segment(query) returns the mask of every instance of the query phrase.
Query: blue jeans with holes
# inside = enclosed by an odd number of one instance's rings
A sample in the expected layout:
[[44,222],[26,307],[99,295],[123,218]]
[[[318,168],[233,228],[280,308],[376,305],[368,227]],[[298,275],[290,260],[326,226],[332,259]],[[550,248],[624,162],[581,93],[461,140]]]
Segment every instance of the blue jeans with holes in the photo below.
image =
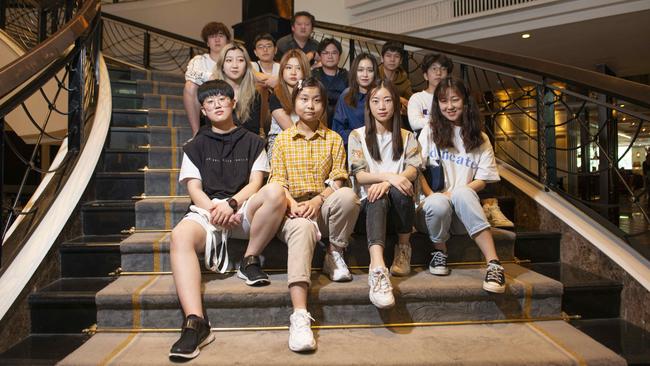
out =
[[416,211],[416,215],[415,224],[418,231],[428,234],[430,239],[433,243],[439,244],[446,243],[450,237],[451,233],[458,234],[468,233],[473,238],[482,231],[490,227],[481,205],[480,200],[476,192],[470,188],[466,186],[456,188],[452,191],[451,198],[441,193],[435,193],[427,197],[420,204]]

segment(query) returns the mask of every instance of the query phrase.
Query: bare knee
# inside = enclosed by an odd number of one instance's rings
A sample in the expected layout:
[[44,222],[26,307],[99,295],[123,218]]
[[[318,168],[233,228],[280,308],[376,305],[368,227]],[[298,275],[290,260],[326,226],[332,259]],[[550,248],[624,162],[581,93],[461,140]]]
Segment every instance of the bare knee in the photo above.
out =
[[275,206],[280,205],[286,205],[286,197],[284,189],[282,186],[276,183],[270,183],[265,185],[263,189],[263,196],[264,200],[263,204],[270,204]]

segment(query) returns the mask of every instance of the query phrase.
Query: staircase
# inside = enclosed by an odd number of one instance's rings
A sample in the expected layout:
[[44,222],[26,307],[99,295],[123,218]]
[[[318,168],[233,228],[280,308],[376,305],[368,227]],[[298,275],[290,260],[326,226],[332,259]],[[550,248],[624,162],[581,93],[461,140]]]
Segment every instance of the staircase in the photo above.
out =
[[[467,237],[454,237],[449,244],[452,276],[432,277],[420,266],[428,262],[429,249],[423,236],[417,234],[412,238],[414,271],[410,277],[393,279],[397,297],[397,307],[382,312],[370,304],[367,294],[367,266],[369,261],[364,235],[356,235],[347,257],[355,275],[352,283],[332,283],[316,269],[313,273],[309,307],[317,322],[316,332],[319,348],[314,355],[297,355],[287,349],[287,327],[291,307],[286,282],[286,246],[275,239],[264,251],[265,265],[271,275],[272,285],[260,288],[250,288],[232,274],[220,275],[204,273],[204,304],[218,339],[192,363],[201,364],[424,364],[433,362],[445,364],[576,364],[624,364],[622,359],[562,320],[563,284],[523,265],[515,257],[516,251],[546,241],[548,235],[519,235],[494,228],[498,254],[506,264],[508,289],[504,295],[489,294],[480,289],[484,270],[479,250]],[[62,365],[101,364],[162,364],[168,362],[167,351],[177,337],[182,315],[170,272],[169,255],[169,232],[185,212],[189,201],[184,187],[176,184],[182,155],[180,146],[192,135],[185,121],[181,97],[183,80],[180,75],[112,69],[114,100],[113,124],[100,177],[109,180],[102,186],[123,201],[97,201],[87,209],[89,215],[102,213],[103,221],[125,216],[131,197],[142,195],[135,203],[132,234],[120,243],[121,275],[96,294],[96,335],[62,361]],[[233,240],[229,247],[231,259],[241,259],[246,242]],[[313,261],[314,269],[321,268],[324,251],[318,249]],[[97,228],[104,236],[109,228]],[[120,169],[128,172],[108,173]]]
[[[333,283],[320,273],[324,250],[315,251],[309,309],[317,321],[315,329],[319,349],[312,355],[297,355],[287,349],[287,328],[291,307],[286,281],[286,245],[274,239],[264,251],[265,266],[271,275],[271,286],[250,288],[232,274],[220,275],[204,273],[204,306],[215,330],[216,339],[192,364],[431,364],[486,364],[519,365],[624,364],[624,360],[562,319],[563,312],[599,319],[607,318],[609,329],[620,323],[618,307],[621,285],[559,264],[559,233],[514,232],[493,229],[498,254],[504,263],[509,287],[504,295],[488,294],[480,288],[485,271],[479,249],[465,236],[452,237],[449,246],[450,277],[433,277],[425,269],[430,250],[425,237],[418,233],[412,237],[414,273],[405,278],[392,278],[398,304],[392,310],[378,311],[368,300],[367,275],[368,255],[364,236],[355,234],[347,257],[355,279],[349,283]],[[182,316],[169,267],[169,232],[190,204],[184,187],[177,184],[183,144],[191,135],[182,105],[182,76],[164,73],[111,68],[114,107],[111,133],[94,181],[94,192],[81,209],[84,236],[61,245],[62,279],[30,296],[33,335],[0,356],[0,364],[51,364],[63,359],[61,365],[155,365],[167,363],[169,347],[177,338]],[[230,258],[241,259],[246,242],[233,240],[229,244]],[[603,327],[584,320],[573,323],[597,336]],[[506,196],[499,201],[507,217],[514,217],[514,201]],[[79,333],[95,323],[93,337]],[[121,274],[115,279],[106,275],[121,266]],[[131,227],[130,236],[120,233]],[[392,257],[390,246],[385,253]]]

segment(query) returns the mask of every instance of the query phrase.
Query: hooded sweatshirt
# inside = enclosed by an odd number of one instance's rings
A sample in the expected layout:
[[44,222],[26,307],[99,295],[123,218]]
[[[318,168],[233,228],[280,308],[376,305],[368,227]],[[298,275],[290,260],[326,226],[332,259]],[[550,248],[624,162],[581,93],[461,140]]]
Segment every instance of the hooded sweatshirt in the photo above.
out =
[[[398,67],[395,71],[394,75],[392,80],[390,80],[396,88],[399,96],[404,98],[409,99],[413,93],[410,80],[406,71],[404,71],[402,67]],[[384,65],[379,65],[379,74],[381,79],[385,79]]]
[[207,126],[200,129],[196,136],[183,147],[183,151],[191,161],[200,171],[203,190],[210,199],[214,198],[223,199],[231,197],[238,192],[248,183],[250,174],[254,163],[264,148],[264,142],[260,137],[242,127],[238,127],[228,133],[222,134],[213,132],[211,127]]

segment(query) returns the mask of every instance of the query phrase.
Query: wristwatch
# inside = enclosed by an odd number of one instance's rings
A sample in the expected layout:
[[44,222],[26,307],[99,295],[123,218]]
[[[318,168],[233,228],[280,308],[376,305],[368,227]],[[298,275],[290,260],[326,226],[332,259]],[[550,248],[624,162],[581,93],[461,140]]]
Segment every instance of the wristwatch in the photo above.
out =
[[233,198],[229,198],[227,201],[228,205],[236,212],[238,208],[238,204],[237,200]]

